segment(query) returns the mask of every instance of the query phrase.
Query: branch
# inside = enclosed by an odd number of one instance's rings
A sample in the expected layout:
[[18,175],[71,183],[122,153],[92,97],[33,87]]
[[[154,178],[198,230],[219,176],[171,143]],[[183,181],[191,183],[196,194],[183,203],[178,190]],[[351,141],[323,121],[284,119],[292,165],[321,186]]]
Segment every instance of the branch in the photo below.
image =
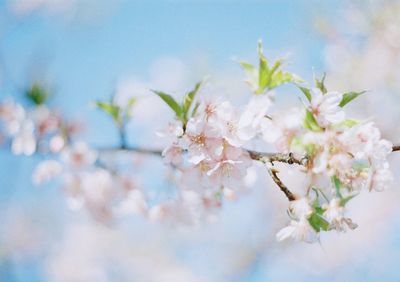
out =
[[120,152],[131,153],[135,153],[151,155],[162,157],[162,150],[153,149],[149,149],[136,147],[128,147],[124,146],[126,147],[121,148],[123,147],[115,148],[117,147],[103,147],[97,148],[97,151],[107,153]]
[[277,174],[279,171],[273,167],[273,164],[272,161],[268,167],[268,171],[272,179],[277,185],[280,189],[285,195],[287,197],[289,201],[293,201],[297,199],[296,198],[295,196],[280,179],[277,175]]
[[[290,201],[296,200],[296,197],[280,179],[277,174],[280,172],[274,167],[274,162],[278,162],[290,164],[290,165],[295,164],[303,166],[306,166],[308,161],[308,157],[296,158],[293,153],[268,153],[255,151],[251,150],[247,150],[251,159],[263,162],[263,163],[268,165],[268,172],[272,179],[289,200]],[[124,148],[103,148],[97,149],[101,152],[131,152],[143,154],[148,154],[158,156],[162,156],[162,151],[160,150],[147,149],[135,147],[126,147]],[[400,145],[394,145],[392,149],[393,152],[400,151]]]
[[247,150],[251,158],[251,159],[260,161],[265,163],[269,162],[271,163],[275,162],[279,162],[291,164],[296,164],[301,165],[303,166],[307,164],[308,158],[305,156],[300,159],[296,158],[293,153],[266,153],[249,150]]
[[400,145],[394,145],[392,148],[392,152],[400,151]]

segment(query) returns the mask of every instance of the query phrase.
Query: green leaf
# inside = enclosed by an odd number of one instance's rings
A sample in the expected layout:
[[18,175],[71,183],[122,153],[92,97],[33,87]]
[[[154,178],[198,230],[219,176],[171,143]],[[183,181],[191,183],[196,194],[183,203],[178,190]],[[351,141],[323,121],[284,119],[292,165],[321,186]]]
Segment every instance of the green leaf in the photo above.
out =
[[350,128],[360,123],[358,122],[360,121],[358,121],[351,119],[347,119],[335,125],[335,128]]
[[264,91],[268,85],[268,79],[270,75],[270,71],[268,66],[268,62],[266,58],[263,53],[263,46],[261,41],[259,41],[258,45],[259,65],[259,69],[258,80],[259,78],[258,84],[258,88],[256,92],[256,94],[260,94],[264,92]]
[[299,85],[296,86],[302,91],[302,92],[310,103],[312,98],[311,91],[311,90],[305,87],[303,87]]
[[303,81],[295,75],[291,73],[287,72],[283,72],[282,70],[278,70],[280,71],[276,72],[273,74],[268,86],[270,90],[271,89],[275,88],[283,84],[288,83],[292,83],[290,82],[297,83],[302,83]]
[[361,95],[365,93],[365,91],[360,91],[362,92],[351,92],[345,93],[344,92],[343,97],[339,105],[341,107],[343,107],[356,98]]
[[127,102],[127,103],[124,109],[124,113],[125,117],[129,120],[130,119],[132,114],[131,110],[136,103],[137,101],[136,97],[131,97]]
[[257,50],[258,52],[259,60],[258,69],[250,63],[244,62],[239,62],[239,63],[246,73],[248,77],[246,81],[250,86],[256,95],[263,94],[266,90],[270,90],[279,86],[283,84],[292,82],[297,83],[301,83],[303,82],[300,78],[293,74],[288,72],[285,72],[280,69],[283,63],[282,59],[275,61],[271,68],[269,65],[268,61],[263,52],[263,46],[261,41],[259,41]]
[[244,71],[248,73],[248,74],[257,75],[257,70],[254,65],[253,65],[249,63],[244,61],[240,61],[239,63],[244,70]]
[[347,203],[348,202],[352,199],[358,195],[359,194],[355,194],[348,196],[341,199],[340,202],[340,206],[343,206],[344,207]]
[[304,128],[305,128],[312,131],[317,132],[323,131],[323,130],[318,124],[318,123],[315,118],[313,114],[308,110],[306,110],[306,113],[305,118],[303,124]]
[[309,218],[308,219],[308,220],[310,224],[316,232],[320,232],[322,230],[327,231],[329,228],[329,224],[321,215],[316,212],[313,212]]
[[97,100],[96,105],[97,107],[106,113],[111,116],[114,121],[115,122],[119,124],[120,122],[121,124],[121,119],[120,114],[121,110],[119,106],[115,105],[115,104],[98,101]]
[[199,105],[200,107],[200,102],[197,102],[193,108],[191,115],[191,117],[194,117],[196,115]]
[[40,105],[44,104],[47,100],[49,96],[49,94],[40,84],[36,83],[35,83],[26,91],[26,95],[28,99],[36,105]]
[[242,67],[245,72],[247,77],[245,81],[247,83],[248,83],[251,88],[255,90],[258,89],[258,71],[256,67],[249,63],[242,61],[240,62],[239,63],[241,67]]
[[177,118],[181,120],[182,120],[183,116],[183,110],[182,108],[171,95],[168,94],[160,91],[157,91],[151,90],[160,97],[175,113]]
[[127,108],[129,109],[133,107],[136,103],[137,101],[136,97],[132,97],[128,100],[127,104]]
[[325,81],[326,75],[325,72],[323,76],[320,80],[317,78],[315,78],[315,84],[318,89],[320,89],[323,94],[326,94],[327,92],[327,88],[325,86]]
[[336,192],[336,197],[340,198],[341,199],[343,198],[340,192],[341,187],[342,189],[342,184],[339,178],[335,175],[333,176],[332,177],[332,181],[334,185]]
[[197,83],[196,84],[194,88],[194,89],[186,94],[183,100],[182,106],[183,116],[185,121],[187,121],[188,116],[190,108],[193,102],[195,96],[198,92],[202,84],[202,81],[201,81]]

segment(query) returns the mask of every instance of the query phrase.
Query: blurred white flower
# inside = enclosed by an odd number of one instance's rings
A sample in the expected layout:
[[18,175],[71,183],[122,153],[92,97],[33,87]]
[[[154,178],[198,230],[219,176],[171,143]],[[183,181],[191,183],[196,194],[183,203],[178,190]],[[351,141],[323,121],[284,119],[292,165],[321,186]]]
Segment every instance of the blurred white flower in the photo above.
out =
[[24,121],[26,117],[26,113],[23,107],[20,105],[16,103],[11,99],[7,99],[4,103],[0,104],[0,120],[4,122],[3,123],[5,128],[5,132],[7,136],[12,136],[18,133],[21,127],[22,122]]
[[13,138],[11,148],[12,148],[12,152],[17,155],[23,154],[29,156],[33,154],[36,150],[36,146],[37,144],[36,139],[34,135],[34,127],[33,123],[29,120],[25,120],[21,125],[21,127],[18,132]]
[[39,185],[49,181],[61,174],[62,170],[62,166],[58,161],[54,160],[47,160],[40,162],[36,167],[33,173],[32,178],[33,182],[35,185]]
[[96,161],[97,157],[97,152],[89,148],[89,147],[86,143],[82,142],[76,142],[71,146],[64,148],[61,154],[61,160],[72,168],[76,168],[77,169],[89,166],[93,164]]
[[313,210],[309,203],[309,201],[307,197],[302,197],[298,199],[290,202],[289,209],[292,215],[293,214],[296,218],[300,218],[304,217],[306,218],[312,214]]
[[133,190],[128,192],[128,193],[125,197],[114,209],[115,215],[121,217],[131,214],[135,214],[144,215],[148,212],[148,207],[147,202],[144,195],[140,190],[136,189]]
[[276,235],[276,237],[278,241],[282,241],[290,238],[296,241],[304,241],[308,243],[312,243],[318,240],[318,235],[311,226],[308,221],[305,217],[301,217],[298,221],[294,220],[291,221],[290,225],[280,230]]
[[340,200],[335,198],[333,198],[329,203],[329,204],[325,206],[325,211],[322,215],[327,219],[330,224],[330,228],[340,231],[346,231],[347,227],[351,229],[353,229],[357,228],[357,224],[353,223],[351,219],[349,218],[344,217],[344,207],[340,205]]

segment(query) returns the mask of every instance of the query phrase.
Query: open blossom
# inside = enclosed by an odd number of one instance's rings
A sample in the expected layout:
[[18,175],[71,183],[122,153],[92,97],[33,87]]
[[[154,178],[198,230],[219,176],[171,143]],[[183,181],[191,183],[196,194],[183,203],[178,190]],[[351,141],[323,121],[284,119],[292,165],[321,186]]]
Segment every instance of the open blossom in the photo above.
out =
[[168,164],[172,164],[174,166],[178,166],[182,164],[183,162],[183,149],[179,146],[177,144],[173,144],[163,150],[162,155],[164,159],[164,162]]
[[80,142],[78,142],[69,147],[64,148],[61,155],[61,159],[68,165],[73,168],[80,168],[91,165],[95,162],[97,158],[97,154],[94,150],[90,149],[86,143]]
[[290,223],[290,225],[280,230],[276,235],[276,237],[278,241],[282,241],[290,238],[296,241],[304,241],[310,243],[312,243],[318,240],[318,235],[309,223],[307,219],[305,217],[301,217],[298,221],[293,219]]
[[217,131],[209,126],[206,121],[191,119],[188,123],[186,127],[186,133],[184,137],[188,150],[189,158],[189,162],[196,164],[203,160],[209,159],[221,155],[223,148],[223,140],[218,135]]
[[32,176],[33,183],[37,185],[47,182],[51,180],[62,173],[62,166],[58,161],[54,160],[46,160],[41,162],[40,162],[35,169]]
[[216,110],[216,114],[217,118],[214,119],[214,124],[213,124],[220,133],[221,137],[223,137],[230,145],[238,147],[242,145],[244,140],[238,135],[240,130],[239,126],[239,114],[237,110],[233,108],[233,106],[228,102],[224,102],[219,105]]
[[224,148],[224,151],[220,158],[214,162],[214,166],[206,173],[210,178],[211,183],[217,187],[236,188],[247,174],[247,169],[251,166],[251,161],[246,153],[241,149],[233,147],[228,146]]
[[316,88],[312,90],[313,94],[310,107],[311,112],[312,112],[317,120],[318,124],[324,127],[326,127],[332,124],[336,124],[342,122],[345,118],[345,114],[343,110],[339,105],[343,97],[342,93],[336,92],[329,92],[325,94],[321,92],[322,91]]
[[383,160],[391,153],[392,149],[392,143],[388,141],[381,138],[381,134],[378,128],[371,122],[361,124],[354,126],[343,134],[342,138],[342,142],[346,144],[352,154],[357,158],[373,158],[377,160]]
[[261,127],[262,123],[266,118],[267,112],[272,104],[271,99],[267,94],[261,95],[253,96],[251,100],[250,100],[242,114],[241,114],[238,126],[239,127],[238,134],[239,137],[244,140],[249,140],[255,137],[259,133],[261,132]]
[[293,109],[285,113],[281,113],[273,117],[272,120],[267,118],[262,121],[261,127],[262,137],[265,142],[274,144],[276,148],[280,151],[285,152],[291,151],[291,147],[293,139],[301,132],[302,128],[302,112],[297,109]]

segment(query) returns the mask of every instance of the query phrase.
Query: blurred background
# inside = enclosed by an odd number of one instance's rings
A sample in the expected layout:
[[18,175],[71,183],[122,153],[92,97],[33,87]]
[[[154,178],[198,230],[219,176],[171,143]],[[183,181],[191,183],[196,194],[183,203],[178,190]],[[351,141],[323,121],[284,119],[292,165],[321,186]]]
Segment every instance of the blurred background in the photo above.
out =
[[[95,99],[108,99],[113,94],[141,97],[133,110],[133,120],[128,127],[130,144],[158,149],[164,143],[153,133],[163,126],[172,113],[147,89],[158,89],[178,94],[189,89],[196,81],[208,76],[212,95],[227,97],[238,104],[249,96],[237,59],[256,62],[256,42],[262,38],[268,58],[287,57],[287,68],[310,82],[315,74],[327,73],[327,88],[341,90],[366,90],[370,91],[351,105],[351,114],[362,119],[374,118],[386,138],[394,142],[400,141],[400,78],[398,71],[400,60],[400,1],[278,1],[234,0],[230,1],[118,0],[2,0],[0,4],[0,99],[11,97],[22,104],[24,91],[37,80],[52,90],[50,105],[68,117],[79,121],[85,129],[80,137],[93,146],[114,146],[119,138],[111,121],[91,105]],[[400,273],[397,267],[400,256],[400,195],[398,189],[399,156],[393,154],[391,162],[396,179],[391,190],[380,193],[364,193],[355,199],[350,212],[360,228],[345,234],[323,234],[320,244],[276,243],[275,234],[287,221],[285,212],[287,202],[266,176],[261,175],[246,195],[225,205],[217,223],[191,228],[179,228],[152,224],[138,217],[129,217],[111,226],[98,223],[83,213],[69,210],[56,183],[38,187],[31,185],[31,173],[41,157],[15,156],[4,147],[0,153],[0,281],[400,281]],[[168,185],[165,170],[159,160],[150,158],[141,170],[142,182],[157,194]],[[276,98],[279,106],[298,104],[298,91],[284,86]],[[293,168],[287,168],[283,177],[289,186],[295,186],[298,178]]]

